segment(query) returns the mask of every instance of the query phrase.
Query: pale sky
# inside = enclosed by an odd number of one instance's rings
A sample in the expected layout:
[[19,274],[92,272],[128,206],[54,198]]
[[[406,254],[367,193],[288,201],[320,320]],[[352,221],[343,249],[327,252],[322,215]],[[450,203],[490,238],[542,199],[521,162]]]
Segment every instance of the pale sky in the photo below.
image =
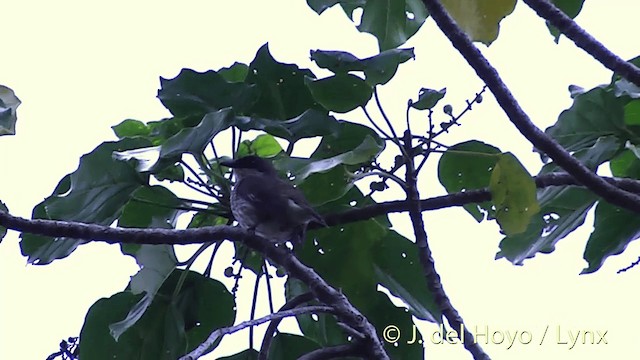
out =
[[[62,176],[76,169],[79,158],[103,141],[116,139],[109,127],[125,119],[156,120],[170,115],[155,97],[160,77],[173,78],[183,67],[203,71],[228,66],[235,61],[249,63],[261,45],[269,41],[271,53],[279,61],[310,68],[324,76],[309,60],[309,50],[344,50],[361,57],[374,55],[378,49],[372,35],[358,33],[337,7],[317,16],[302,0],[238,1],[113,1],[94,4],[78,1],[14,1],[2,5],[3,49],[0,58],[0,83],[13,89],[23,103],[18,111],[17,136],[0,138],[0,152],[3,156],[3,174],[0,178],[0,198],[15,215],[30,217],[32,208],[50,194]],[[608,259],[598,273],[578,276],[587,263],[581,258],[592,223],[591,215],[581,229],[559,243],[551,255],[538,255],[519,268],[504,260],[493,260],[501,237],[494,222],[477,223],[463,210],[457,208],[424,213],[436,265],[446,291],[472,331],[485,329],[513,334],[527,332],[534,338],[530,344],[483,343],[483,348],[494,359],[565,359],[638,358],[634,325],[640,321],[635,298],[640,268],[616,276],[615,272],[640,256],[640,244],[632,243],[622,255]],[[0,245],[0,359],[43,359],[56,350],[61,339],[78,335],[87,310],[94,302],[124,289],[137,267],[132,258],[122,256],[118,247],[101,244],[83,245],[67,258],[45,266],[27,266],[18,248],[18,235],[11,231]],[[565,38],[555,45],[542,20],[520,2],[514,13],[503,22],[499,39],[489,48],[481,47],[530,117],[542,129],[554,123],[559,113],[572,104],[566,87],[572,83],[588,89],[610,81],[611,73]],[[458,108],[482,86],[475,74],[430,19],[405,47],[415,47],[416,59],[402,65],[395,79],[380,91],[385,110],[401,127],[407,98],[416,99],[419,88],[449,89],[445,101]],[[539,158],[497,106],[489,94],[448,138],[439,139],[451,145],[474,137],[514,153],[534,175],[540,168]],[[637,22],[640,4],[635,0],[609,2],[589,0],[576,21],[625,60],[638,55]],[[432,324],[423,328],[429,359],[471,359],[461,345],[433,344],[429,338],[436,329]],[[569,350],[568,331],[607,331],[607,345],[580,344]],[[435,177],[435,158],[419,182],[423,198],[445,193]],[[248,336],[246,331],[225,339],[213,358],[246,349]],[[253,277],[244,275],[248,282],[241,286],[237,323],[248,319]],[[409,238],[413,237],[406,215],[393,215],[394,228]],[[552,335],[541,345],[537,344],[548,325]],[[194,246],[177,250],[182,259],[194,250]],[[338,117],[360,121],[360,112]],[[268,313],[265,305],[257,310],[259,317]],[[402,196],[393,192],[377,200]],[[280,295],[276,307],[284,302]]]

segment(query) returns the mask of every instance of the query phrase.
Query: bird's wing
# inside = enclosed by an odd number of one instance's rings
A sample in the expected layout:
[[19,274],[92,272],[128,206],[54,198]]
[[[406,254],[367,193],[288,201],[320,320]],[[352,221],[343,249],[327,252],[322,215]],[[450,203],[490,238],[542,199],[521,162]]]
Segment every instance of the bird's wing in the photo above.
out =
[[275,214],[286,214],[288,205],[286,198],[280,196],[275,187],[279,187],[279,182],[260,176],[247,176],[236,184],[236,192],[238,196],[249,202],[253,205],[254,212],[260,222],[269,220],[273,218]]
[[290,206],[300,208],[300,211],[305,213],[312,219],[316,222],[322,225],[327,226],[327,225],[322,216],[316,212],[314,208],[308,202],[301,190],[292,186],[291,184],[283,180],[279,179],[281,184],[279,185],[281,193],[287,194],[287,196]]

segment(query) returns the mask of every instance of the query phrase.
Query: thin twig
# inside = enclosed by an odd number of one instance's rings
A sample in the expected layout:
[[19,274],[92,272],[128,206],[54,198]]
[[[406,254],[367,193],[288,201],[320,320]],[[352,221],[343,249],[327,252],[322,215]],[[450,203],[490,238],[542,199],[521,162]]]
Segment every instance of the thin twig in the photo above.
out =
[[263,271],[265,275],[266,284],[267,286],[268,300],[270,311],[270,313],[274,313],[274,309],[273,300],[272,290],[270,281],[271,279],[270,275],[268,271],[268,265],[267,260],[263,258]]
[[524,2],[536,12],[541,17],[548,21],[578,46],[596,59],[607,68],[615,72],[640,87],[640,69],[632,64],[620,58],[578,25],[568,16],[547,0],[524,0]]
[[391,139],[393,142],[393,138],[389,135],[381,128],[380,128],[370,115],[364,106],[360,106],[363,111],[365,115],[370,122],[383,137]]
[[268,315],[261,318],[243,322],[237,325],[218,329],[211,333],[207,339],[195,349],[191,352],[180,358],[180,360],[194,360],[199,358],[204,355],[209,348],[220,338],[223,336],[237,332],[248,327],[251,329],[256,326],[273,320],[305,314],[322,312],[333,313],[334,309],[327,306],[308,306],[284,311]]

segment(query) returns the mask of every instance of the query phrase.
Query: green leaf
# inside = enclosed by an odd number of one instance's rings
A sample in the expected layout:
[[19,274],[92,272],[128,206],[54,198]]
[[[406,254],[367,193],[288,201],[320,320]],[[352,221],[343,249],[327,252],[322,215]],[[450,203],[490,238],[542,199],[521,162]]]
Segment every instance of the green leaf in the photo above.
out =
[[614,177],[620,177],[638,179],[640,178],[640,161],[637,156],[634,155],[632,151],[628,150],[624,150],[610,161],[610,169]]
[[274,156],[278,154],[283,151],[282,147],[280,145],[274,137],[268,134],[263,134],[258,136],[253,140],[244,140],[239,146],[237,153],[237,157],[243,157],[251,154],[263,157],[269,158]]
[[636,126],[640,125],[640,99],[635,100],[631,101],[624,106],[624,124],[631,126]]
[[319,172],[311,174],[301,182],[299,184],[298,188],[303,191],[307,200],[315,206],[339,199],[343,196],[354,186],[345,166],[337,166],[325,172]]
[[325,110],[308,109],[298,116],[294,118],[286,120],[274,120],[256,117],[237,117],[232,124],[244,131],[253,130],[261,130],[277,137],[279,137],[291,142],[295,142],[303,138],[307,138],[332,134],[337,132],[339,128],[339,122]]
[[335,73],[347,73],[351,71],[364,71],[364,65],[362,60],[350,53],[341,51],[310,50],[310,58],[315,62],[318,67],[330,70]]
[[111,127],[115,134],[120,140],[126,137],[137,137],[135,136],[147,137],[150,135],[151,129],[144,123],[140,121],[131,119],[128,119],[123,121],[119,124]]
[[375,255],[374,271],[379,283],[389,290],[393,295],[403,300],[406,305],[413,315],[420,319],[438,323],[442,323],[442,316],[439,306],[435,303],[434,295],[427,290],[419,258],[416,244],[394,231],[389,231],[383,240],[374,247]]
[[499,25],[501,20],[513,12],[516,4],[516,0],[470,1],[464,0],[443,0],[442,3],[450,15],[462,29],[473,41],[479,41],[488,46],[498,37]]
[[339,0],[307,0],[307,3],[309,7],[313,9],[316,13],[320,14],[326,10],[327,9],[340,2],[342,2]]
[[391,49],[384,51],[377,55],[363,60],[365,66],[364,70],[366,82],[372,86],[383,85],[389,82],[395,74],[399,65],[400,64],[416,57],[412,48],[407,49]]
[[[438,177],[440,182],[445,188],[449,194],[476,189],[483,189],[489,186],[492,172],[499,159],[500,150],[494,146],[475,140],[469,141],[457,144],[449,148],[442,156],[439,161],[438,168]],[[465,210],[468,212],[479,222],[484,219],[484,213],[492,214],[492,205],[489,201],[481,204],[469,204],[464,206]]]
[[526,230],[532,218],[540,209],[536,196],[536,186],[532,177],[522,165],[515,156],[510,153],[505,153],[501,155],[492,172],[489,186],[492,196],[492,200],[496,209],[496,218],[501,228],[507,235],[511,235],[523,232]]
[[15,125],[17,120],[17,116],[16,112],[21,102],[14,93],[12,89],[2,85],[0,85],[0,136],[5,135],[15,135]]
[[259,354],[256,350],[252,349],[247,349],[239,353],[226,357],[219,358],[218,360],[257,360],[258,358],[258,354]]
[[[3,239],[7,232],[7,228],[3,226],[0,226],[0,243],[2,242],[2,238]],[[0,212],[3,212],[8,213],[9,211],[6,205],[1,201],[0,202]]]
[[89,310],[80,335],[80,358],[88,360],[130,359],[147,360],[172,360],[192,350],[206,339],[213,330],[233,324],[235,316],[233,297],[220,282],[193,272],[186,273],[185,280],[177,296],[173,296],[174,291],[183,272],[177,269],[164,283],[153,303],[139,321],[122,335],[116,342],[109,332],[109,325],[123,317],[139,297],[129,292],[118,293],[110,298],[98,300]]
[[197,157],[203,153],[205,148],[213,137],[222,131],[230,127],[235,119],[234,115],[230,109],[224,109],[205,115],[197,126],[183,129],[175,135],[168,139],[162,146],[160,152],[160,159],[169,159],[180,156],[184,153],[189,153]]
[[[582,8],[584,0],[550,0],[554,5],[568,16],[573,19],[578,15]],[[550,32],[554,37],[554,42],[558,43],[561,33],[557,28],[552,25],[547,21],[547,26]]]
[[[378,40],[380,50],[386,50],[395,48],[405,43],[412,35],[416,33],[425,20],[428,15],[426,10],[422,2],[418,0],[368,0],[362,5],[363,11],[361,21],[358,27],[359,31],[369,33],[375,36]],[[345,3],[352,5],[353,1],[345,1],[340,4],[347,10],[351,10]]]
[[[518,234],[506,236],[500,243],[500,250],[495,258],[505,257],[515,265],[521,265],[525,259],[532,258],[537,252],[549,253],[555,250],[555,244],[583,224],[588,212],[598,198],[590,191],[581,187],[571,186],[558,187],[554,186],[540,189],[536,192],[541,209],[533,218],[525,232]],[[577,151],[573,155],[591,170],[595,171],[599,165],[607,161],[618,151],[620,144],[616,137],[610,136],[601,138],[590,148]],[[548,163],[541,169],[540,175],[563,170],[554,163]]]
[[[593,145],[587,148],[574,152],[573,156],[580,160],[585,166],[595,172],[601,164],[610,160],[617,154],[621,147],[621,142],[616,136],[605,136],[597,139]],[[540,175],[557,171],[560,172],[566,172],[561,167],[555,164],[555,162],[551,162],[543,166]]]
[[243,113],[249,110],[257,99],[258,93],[255,85],[228,81],[215,71],[212,70],[202,73],[189,69],[182,69],[178,76],[172,79],[160,78],[161,87],[157,96],[162,103],[174,116],[201,115],[229,107],[233,108],[236,113]]
[[129,201],[124,207],[118,221],[118,226],[123,227],[146,228],[162,228],[169,229],[174,228],[178,217],[183,212],[177,207],[186,205],[180,200],[168,189],[158,185],[148,187],[141,187],[132,193]]
[[436,90],[424,88],[420,88],[418,101],[412,103],[411,106],[412,107],[419,110],[431,109],[445,96],[446,92],[446,87],[440,90]]
[[197,212],[192,218],[187,228],[198,228],[208,226],[212,226],[223,225],[227,224],[228,219],[204,212]]
[[289,359],[293,360],[297,359],[303,355],[312,351],[320,348],[319,344],[306,337],[287,333],[278,333],[272,341],[272,344],[270,348],[268,358],[270,359],[289,360]]
[[596,88],[575,97],[573,105],[561,113],[556,124],[546,129],[545,133],[553,138],[569,151],[573,152],[590,147],[601,137],[611,135],[618,137],[621,141],[630,140],[635,143],[640,143],[638,136],[627,127],[624,122],[624,100],[615,96],[612,92],[602,88]]
[[384,51],[377,55],[364,59],[360,59],[349,53],[340,51],[311,51],[311,59],[314,60],[319,67],[328,69],[337,74],[352,71],[363,71],[365,75],[365,79],[368,84],[372,86],[380,84],[386,84],[395,74],[399,65],[415,57],[413,48],[407,49],[392,49]]
[[601,201],[596,207],[595,214],[594,229],[588,240],[585,248],[584,257],[588,265],[580,274],[586,274],[596,272],[603,264],[605,259],[613,255],[617,255],[623,252],[630,242],[640,237],[640,222],[638,222],[638,214],[621,208],[616,207],[608,203]]
[[264,44],[258,51],[250,66],[249,72],[245,81],[246,83],[255,85],[259,91],[259,97],[251,110],[251,116],[280,120],[290,119],[298,116],[309,109],[323,110],[316,103],[305,85],[305,77],[315,77],[309,69],[300,69],[297,65],[278,62],[270,55],[268,44]]
[[277,168],[290,171],[294,175],[296,183],[300,183],[312,174],[328,171],[339,165],[352,165],[368,163],[374,158],[383,150],[383,146],[371,137],[366,137],[362,143],[353,150],[328,158],[319,160],[302,158],[282,158],[275,161],[274,163]]
[[248,74],[249,70],[249,66],[245,64],[236,62],[229,67],[220,69],[217,73],[221,76],[228,82],[244,82]]
[[[37,219],[63,220],[106,225],[111,225],[120,214],[123,208],[128,202],[132,193],[148,183],[148,175],[139,174],[133,165],[127,162],[115,160],[112,156],[112,152],[148,146],[148,141],[140,138],[129,138],[114,142],[104,142],[91,152],[82,156],[77,170],[62,179],[52,194],[34,208],[32,218]],[[22,254],[28,257],[28,263],[43,265],[67,256],[85,240],[61,238],[54,238],[23,233],[20,243]]]
[[[177,259],[174,251],[172,245],[140,245],[134,256],[140,268],[139,272],[131,278],[129,289],[134,295],[144,293],[144,296],[131,309],[124,319],[110,325],[111,334],[116,342],[123,333],[136,324],[145,313],[156,297],[156,295],[162,285],[176,267],[177,263]],[[128,254],[132,249],[128,247],[124,254]]]
[[555,249],[555,244],[583,224],[588,212],[598,198],[590,191],[579,187],[570,186],[566,187],[549,187],[539,190],[538,195],[541,209],[539,214],[533,217],[525,232],[506,236],[500,243],[500,249],[495,258],[504,257],[516,265],[522,265],[524,260],[534,257],[538,253],[552,253]]
[[363,80],[355,75],[347,74],[337,74],[330,77],[318,80],[310,78],[305,78],[305,82],[315,99],[322,105],[329,110],[341,113],[346,113],[360,106],[364,106],[369,100],[373,93],[373,88]]

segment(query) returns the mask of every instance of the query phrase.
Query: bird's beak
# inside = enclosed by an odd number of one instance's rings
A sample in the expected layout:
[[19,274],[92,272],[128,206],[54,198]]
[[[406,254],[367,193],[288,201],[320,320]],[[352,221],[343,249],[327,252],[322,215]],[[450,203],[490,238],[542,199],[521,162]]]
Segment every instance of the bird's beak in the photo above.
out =
[[220,165],[225,166],[230,168],[234,168],[236,164],[235,161],[231,160],[229,161],[223,161],[219,163]]

